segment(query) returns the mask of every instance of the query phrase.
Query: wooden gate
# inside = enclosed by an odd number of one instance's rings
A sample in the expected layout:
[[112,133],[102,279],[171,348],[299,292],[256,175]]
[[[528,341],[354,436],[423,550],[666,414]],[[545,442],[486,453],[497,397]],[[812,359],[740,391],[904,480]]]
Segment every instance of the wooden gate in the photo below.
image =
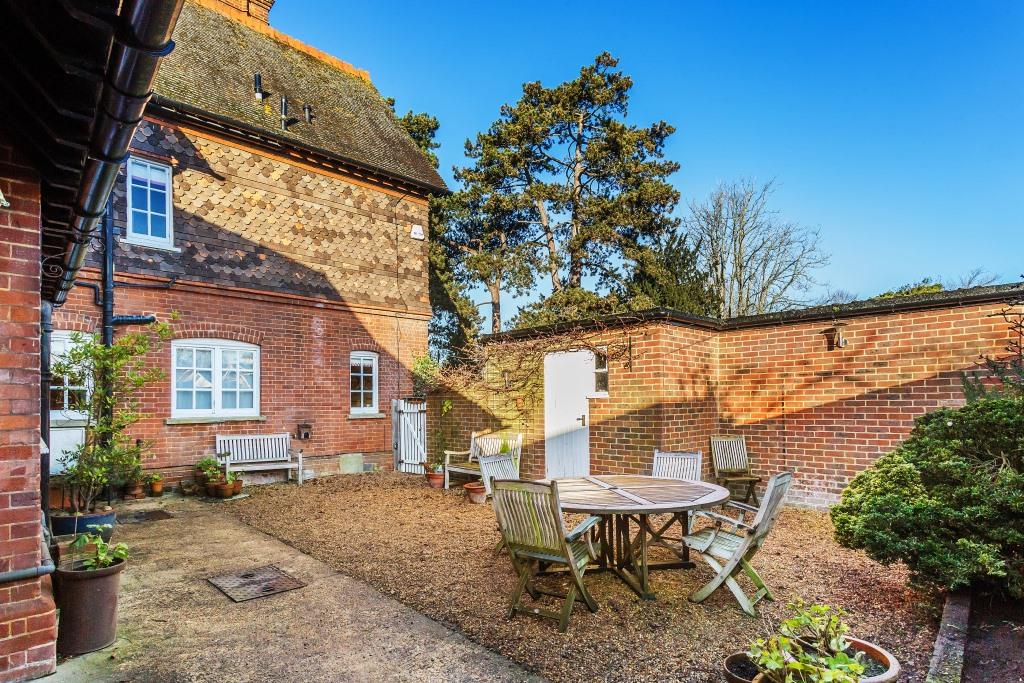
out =
[[392,399],[393,451],[395,471],[423,474],[426,460],[426,421],[427,403],[420,399]]

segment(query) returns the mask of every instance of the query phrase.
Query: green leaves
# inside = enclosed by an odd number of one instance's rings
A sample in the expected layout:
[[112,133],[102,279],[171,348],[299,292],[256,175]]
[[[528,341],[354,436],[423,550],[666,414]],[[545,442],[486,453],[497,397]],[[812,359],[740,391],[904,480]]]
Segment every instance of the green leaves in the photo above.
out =
[[113,525],[106,524],[102,525],[89,525],[96,533],[83,533],[78,535],[68,547],[74,551],[73,556],[73,567],[78,556],[78,551],[91,545],[93,549],[81,561],[83,567],[90,570],[106,568],[118,561],[126,560],[128,556],[128,548],[126,544],[120,543],[110,546],[99,533],[111,529]]
[[959,409],[942,409],[919,418],[910,437],[893,452],[884,456],[852,481],[831,513],[838,541],[846,546],[865,550],[872,558],[884,563],[903,561],[910,568],[914,584],[933,589],[956,589],[979,584],[1006,590],[1015,597],[1024,597],[1024,399],[1011,397],[984,398]]

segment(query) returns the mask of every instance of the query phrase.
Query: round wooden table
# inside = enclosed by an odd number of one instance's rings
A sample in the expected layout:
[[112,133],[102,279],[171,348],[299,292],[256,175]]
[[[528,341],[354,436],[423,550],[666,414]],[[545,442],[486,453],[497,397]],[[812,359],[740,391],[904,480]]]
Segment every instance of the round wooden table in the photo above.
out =
[[[610,570],[639,595],[646,599],[655,599],[655,594],[650,590],[649,571],[661,569],[693,568],[687,546],[679,540],[678,547],[663,535],[672,525],[678,523],[685,535],[690,512],[721,505],[731,496],[726,488],[703,482],[638,475],[600,475],[556,480],[561,507],[566,512],[591,514],[602,517],[602,522],[595,530],[599,544],[598,569]],[[674,562],[648,563],[648,548],[651,544],[667,548],[677,557]],[[671,517],[656,528],[652,526],[650,516],[666,514]]]

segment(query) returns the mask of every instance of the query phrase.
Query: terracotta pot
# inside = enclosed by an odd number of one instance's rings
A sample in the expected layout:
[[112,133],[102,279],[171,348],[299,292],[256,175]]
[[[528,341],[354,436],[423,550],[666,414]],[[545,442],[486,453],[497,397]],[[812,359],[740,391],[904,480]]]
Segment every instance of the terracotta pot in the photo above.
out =
[[205,484],[206,495],[210,497],[216,497],[217,495],[218,483],[216,482],[207,481]]
[[476,504],[485,504],[487,495],[485,487],[482,482],[470,482],[463,485],[463,487],[468,495],[470,502]]
[[124,498],[137,498],[144,497],[142,483],[140,482],[130,482],[125,484],[124,489]]
[[241,493],[242,489],[243,482],[242,482],[241,478],[236,478],[233,484],[233,495],[237,495]]
[[112,644],[116,637],[118,592],[120,575],[127,563],[121,560],[105,569],[89,570],[56,569],[54,576],[58,606],[60,610],[60,621],[57,638],[57,652],[63,655],[77,655],[101,649]]
[[204,472],[200,469],[196,468],[194,472],[194,478],[197,484],[204,487],[207,482],[207,478]]
[[234,492],[234,483],[217,483],[216,488],[217,496],[221,498],[229,498],[233,496]]
[[444,472],[434,472],[428,471],[425,476],[430,487],[435,488],[442,488],[444,484]]
[[163,481],[151,481],[150,484],[150,495],[154,497],[159,497],[163,495]]
[[[733,672],[730,667],[735,668],[739,662],[748,662],[752,668],[754,666],[747,655],[745,651],[739,651],[728,656],[723,663],[723,673],[725,678],[728,683],[751,683],[755,678],[746,678]],[[756,666],[753,670],[758,676]]]
[[847,639],[853,649],[863,652],[868,657],[888,667],[884,673],[874,676],[861,678],[859,683],[892,683],[898,679],[901,669],[899,662],[891,653],[873,643],[855,638],[849,637]]

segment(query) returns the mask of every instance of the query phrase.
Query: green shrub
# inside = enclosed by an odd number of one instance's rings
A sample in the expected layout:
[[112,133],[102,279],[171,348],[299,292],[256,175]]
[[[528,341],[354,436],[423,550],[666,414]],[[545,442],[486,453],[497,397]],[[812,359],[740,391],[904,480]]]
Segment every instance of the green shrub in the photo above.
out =
[[870,557],[885,564],[902,561],[911,569],[913,584],[927,588],[952,589],[981,585],[1008,590],[1013,597],[1024,597],[1024,397],[999,396],[979,400],[959,409],[942,409],[919,418],[909,439],[855,478],[844,492],[840,503],[831,509],[837,540],[846,547],[864,549]]

